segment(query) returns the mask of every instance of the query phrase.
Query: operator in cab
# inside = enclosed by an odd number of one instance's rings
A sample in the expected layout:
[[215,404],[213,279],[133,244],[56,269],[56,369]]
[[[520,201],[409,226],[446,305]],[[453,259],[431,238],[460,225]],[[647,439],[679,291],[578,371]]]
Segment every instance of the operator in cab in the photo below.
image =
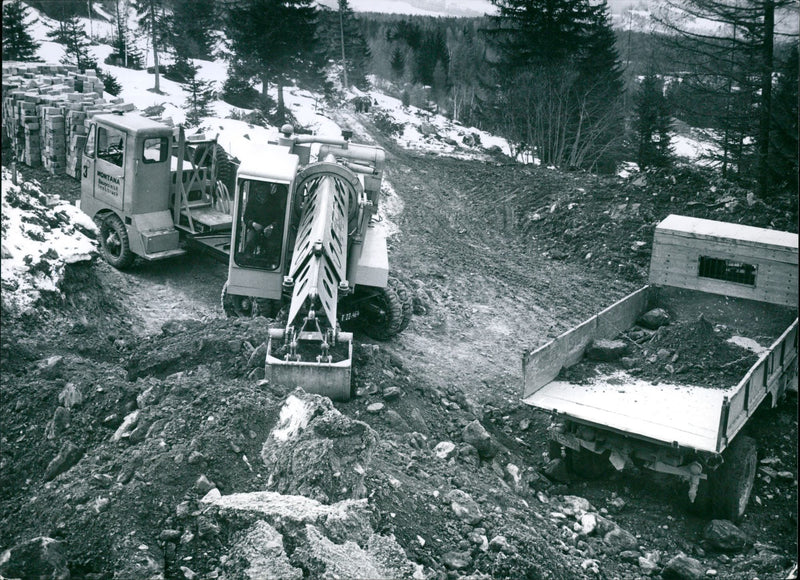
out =
[[269,261],[276,262],[280,259],[282,227],[288,190],[287,185],[257,181],[251,181],[248,201],[245,209],[244,220],[247,232],[244,253],[265,258]]

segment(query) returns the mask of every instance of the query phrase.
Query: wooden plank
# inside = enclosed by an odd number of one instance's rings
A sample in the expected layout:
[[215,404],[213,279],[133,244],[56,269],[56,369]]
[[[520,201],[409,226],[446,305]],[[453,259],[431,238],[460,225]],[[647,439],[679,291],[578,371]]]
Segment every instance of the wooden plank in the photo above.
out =
[[653,252],[657,255],[664,255],[664,252],[677,255],[689,255],[694,254],[746,262],[750,259],[757,259],[768,262],[785,262],[791,264],[798,264],[798,254],[797,250],[779,248],[739,246],[712,241],[701,241],[695,244],[685,243],[690,240],[668,237],[659,237],[654,239]]
[[711,241],[720,239],[734,241],[742,245],[779,246],[798,248],[797,234],[733,223],[677,215],[673,214],[664,219],[656,227],[655,233],[662,233],[671,232],[675,235],[698,238]]

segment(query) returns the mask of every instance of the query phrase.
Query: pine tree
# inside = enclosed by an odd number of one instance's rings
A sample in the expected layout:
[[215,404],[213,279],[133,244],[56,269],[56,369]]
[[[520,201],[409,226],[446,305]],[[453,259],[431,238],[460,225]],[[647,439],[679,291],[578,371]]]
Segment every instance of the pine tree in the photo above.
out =
[[492,105],[495,127],[506,132],[508,137],[523,147],[532,147],[542,162],[559,166],[606,170],[613,169],[623,136],[623,119],[620,112],[623,87],[615,38],[608,19],[608,7],[605,0],[596,5],[588,0],[491,0],[499,9],[499,15],[492,18],[492,25],[484,31],[498,54],[494,69],[499,87]]
[[48,37],[55,41],[64,45],[65,50],[65,54],[61,61],[62,63],[76,65],[80,70],[93,69],[97,69],[97,62],[89,53],[90,41],[83,25],[77,16],[73,15],[64,20],[58,22],[58,28],[48,33]]
[[665,167],[670,163],[669,133],[671,126],[671,120],[667,101],[663,91],[663,81],[654,74],[650,73],[644,77],[635,99],[635,122],[638,151],[637,160],[640,167]]
[[405,52],[399,47],[395,47],[392,52],[390,64],[392,73],[395,79],[398,80],[402,78],[405,72],[406,59]]
[[276,121],[281,124],[285,118],[285,108],[282,89],[288,81],[289,76],[307,72],[317,64],[312,56],[316,31],[316,9],[311,0],[243,0],[231,8],[228,14],[227,31],[232,56],[249,74],[262,82],[262,107],[266,108],[269,104],[268,89],[271,82],[278,86],[278,97]]
[[211,110],[210,105],[216,96],[213,87],[213,83],[199,79],[196,73],[198,69],[195,68],[188,82],[186,87],[189,93],[187,100],[184,107],[186,111],[186,125],[189,127],[194,127],[200,124],[202,118],[207,117],[211,114]]
[[784,189],[794,196],[798,194],[798,161],[800,157],[798,145],[798,46],[793,45],[786,61],[781,68],[781,73],[778,79],[773,100],[770,167],[772,174],[772,183],[778,188]]
[[154,68],[154,92],[160,93],[160,62],[159,55],[163,40],[168,31],[164,16],[164,11],[163,0],[135,0],[134,7],[138,15],[140,27],[149,35],[153,52]]
[[[736,176],[749,181],[755,178],[760,196],[767,197],[776,191],[770,186],[770,166],[773,123],[772,100],[773,79],[778,69],[773,47],[779,35],[775,29],[775,12],[780,9],[797,9],[794,0],[743,0],[735,2],[721,2],[717,0],[666,0],[671,12],[713,22],[717,28],[714,32],[699,31],[694,27],[685,26],[686,19],[662,17],[658,22],[674,33],[668,36],[692,66],[694,74],[684,76],[684,83],[694,94],[690,102],[707,116],[707,126],[713,127],[720,136],[722,174],[728,177]],[[688,62],[675,62],[684,71]],[[747,143],[754,139],[756,147],[750,148]]]
[[258,98],[258,92],[254,89],[250,80],[250,75],[246,71],[242,63],[233,59],[229,61],[228,74],[222,88],[222,98],[227,102],[234,106],[248,109],[253,108]]
[[186,58],[210,59],[213,51],[215,38],[215,30],[218,24],[218,20],[216,16],[214,0],[173,0],[173,8],[172,15],[169,21],[170,44],[174,49],[177,55]]
[[20,0],[4,3],[2,10],[2,60],[27,61],[37,60],[36,54],[40,44],[36,42],[28,31],[28,27],[35,21],[27,22],[29,15],[27,6],[23,5]]
[[144,57],[132,41],[130,37],[130,32],[127,26],[124,16],[127,11],[127,1],[123,0],[122,8],[120,5],[120,0],[115,0],[115,16],[116,20],[114,37],[112,41],[112,46],[113,50],[104,61],[107,64],[139,70],[143,68]]
[[99,69],[98,68],[97,73],[98,78],[103,82],[104,87],[104,91],[116,97],[122,90],[122,86],[119,84],[118,79],[111,74]]
[[318,22],[318,37],[325,45],[325,50],[329,58],[342,63],[343,69],[343,79],[345,86],[352,84],[361,88],[366,88],[366,76],[370,55],[370,49],[361,31],[360,25],[347,0],[338,0],[338,11],[323,10],[319,13]]

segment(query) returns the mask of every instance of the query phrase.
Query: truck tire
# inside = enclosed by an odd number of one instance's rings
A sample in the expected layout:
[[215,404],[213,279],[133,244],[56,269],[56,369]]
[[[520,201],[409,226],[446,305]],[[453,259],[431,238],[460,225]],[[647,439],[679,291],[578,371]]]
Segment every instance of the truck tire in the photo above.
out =
[[127,268],[133,263],[135,256],[130,248],[129,239],[125,226],[118,216],[114,214],[110,214],[101,220],[99,224],[101,253],[104,259],[114,267],[121,270]]
[[406,329],[410,323],[413,312],[413,300],[411,294],[403,283],[398,278],[390,277],[388,282],[390,287],[394,289],[400,301],[401,305],[402,317],[398,332],[400,332]]
[[363,329],[366,334],[375,340],[387,340],[399,333],[403,322],[403,309],[401,300],[394,288],[390,285],[385,288],[380,288],[372,298],[368,310],[365,314]]
[[613,467],[609,460],[610,451],[606,451],[600,454],[598,454],[583,448],[577,452],[571,449],[567,448],[565,450],[568,468],[571,473],[581,478],[590,480],[602,478],[610,473]]
[[724,463],[714,472],[709,477],[709,490],[711,497],[711,506],[714,517],[721,519],[726,519],[735,523],[739,522],[745,513],[754,484],[757,466],[757,446],[755,440],[747,436],[741,435],[736,437],[724,454]]

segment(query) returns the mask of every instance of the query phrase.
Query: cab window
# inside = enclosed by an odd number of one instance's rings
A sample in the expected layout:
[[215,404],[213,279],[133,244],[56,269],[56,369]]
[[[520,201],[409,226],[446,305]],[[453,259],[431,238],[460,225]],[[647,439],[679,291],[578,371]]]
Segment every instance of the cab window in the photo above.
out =
[[238,229],[234,258],[237,264],[241,266],[272,270],[278,269],[281,262],[288,190],[288,184],[246,179],[240,179],[238,185],[240,194],[237,212]]
[[89,130],[87,138],[84,149],[84,154],[91,158],[95,158],[95,149],[96,141],[95,137],[96,131],[96,126],[92,125]]
[[166,137],[145,138],[143,142],[142,161],[147,164],[164,162],[167,158],[168,148],[168,141]]
[[97,128],[97,158],[122,168],[124,161],[125,133],[113,128],[101,126]]

